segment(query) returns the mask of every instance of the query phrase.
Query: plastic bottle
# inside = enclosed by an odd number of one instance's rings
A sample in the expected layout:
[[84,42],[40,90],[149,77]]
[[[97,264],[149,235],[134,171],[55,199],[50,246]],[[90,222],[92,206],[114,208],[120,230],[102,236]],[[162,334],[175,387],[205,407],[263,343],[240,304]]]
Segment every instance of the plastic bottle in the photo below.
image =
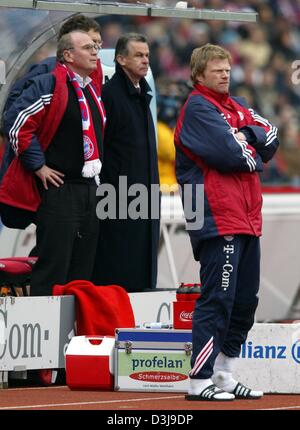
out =
[[174,326],[172,324],[160,322],[145,322],[143,325],[144,328],[151,329],[170,329]]
[[176,300],[179,301],[184,301],[188,300],[187,297],[188,292],[189,294],[189,287],[185,284],[182,282],[179,287],[176,291]]
[[201,292],[201,284],[197,283],[191,284],[186,284],[182,282],[179,287],[176,291],[176,297],[177,301],[195,301],[200,296]]
[[201,284],[197,283],[196,283],[191,287],[190,291],[189,300],[196,300],[200,297],[201,293]]

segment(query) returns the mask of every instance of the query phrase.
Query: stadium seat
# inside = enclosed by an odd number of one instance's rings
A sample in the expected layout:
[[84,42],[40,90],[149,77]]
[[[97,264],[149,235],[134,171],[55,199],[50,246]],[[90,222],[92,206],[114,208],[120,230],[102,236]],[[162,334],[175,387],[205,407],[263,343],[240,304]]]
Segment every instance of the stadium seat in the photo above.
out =
[[11,257],[7,258],[0,258],[0,281],[1,295],[9,295],[9,290],[12,296],[18,296],[17,289],[20,288],[22,289],[23,296],[28,296],[27,287],[30,283],[32,268],[36,261],[38,257]]

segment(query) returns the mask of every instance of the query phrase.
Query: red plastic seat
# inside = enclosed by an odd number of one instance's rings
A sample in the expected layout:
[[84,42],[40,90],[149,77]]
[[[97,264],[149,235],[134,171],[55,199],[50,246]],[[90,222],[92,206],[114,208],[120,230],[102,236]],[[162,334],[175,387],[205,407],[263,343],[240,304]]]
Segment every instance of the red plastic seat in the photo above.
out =
[[29,264],[32,268],[36,262],[38,258],[33,256],[31,257],[11,257],[1,258],[0,261],[10,261],[23,262]]
[[5,287],[9,287],[13,295],[17,296],[15,288],[21,288],[24,296],[27,296],[27,285],[29,285],[32,271],[32,265],[35,263],[29,264],[28,260],[24,260],[20,256],[21,260],[17,259],[3,258],[0,259],[0,286]]

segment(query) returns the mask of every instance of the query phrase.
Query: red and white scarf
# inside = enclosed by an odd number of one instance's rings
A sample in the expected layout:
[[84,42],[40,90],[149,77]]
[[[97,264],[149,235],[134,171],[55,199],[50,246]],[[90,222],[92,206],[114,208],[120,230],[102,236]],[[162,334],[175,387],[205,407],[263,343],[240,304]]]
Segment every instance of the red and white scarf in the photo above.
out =
[[[76,93],[80,109],[82,122],[83,140],[84,163],[82,171],[82,176],[86,178],[90,178],[94,177],[97,185],[100,185],[99,175],[101,170],[102,164],[99,158],[99,154],[97,141],[94,128],[93,121],[90,109],[86,99],[77,79],[76,80],[75,73],[68,68],[68,75],[71,83]],[[103,110],[102,106],[92,85],[88,84],[87,86],[102,116]]]

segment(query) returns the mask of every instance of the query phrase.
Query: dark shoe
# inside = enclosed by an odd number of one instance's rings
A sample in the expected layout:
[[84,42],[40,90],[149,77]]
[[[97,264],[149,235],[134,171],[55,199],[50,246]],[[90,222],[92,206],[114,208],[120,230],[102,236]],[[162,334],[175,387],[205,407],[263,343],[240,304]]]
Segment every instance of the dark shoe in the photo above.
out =
[[249,388],[240,383],[238,383],[232,393],[234,394],[236,399],[254,399],[252,400],[258,399],[262,397],[264,393],[261,391],[256,391]]
[[192,394],[185,395],[185,399],[191,401],[230,401],[234,400],[235,396],[234,395],[220,389],[215,385],[213,384],[203,390],[200,394],[196,395]]

